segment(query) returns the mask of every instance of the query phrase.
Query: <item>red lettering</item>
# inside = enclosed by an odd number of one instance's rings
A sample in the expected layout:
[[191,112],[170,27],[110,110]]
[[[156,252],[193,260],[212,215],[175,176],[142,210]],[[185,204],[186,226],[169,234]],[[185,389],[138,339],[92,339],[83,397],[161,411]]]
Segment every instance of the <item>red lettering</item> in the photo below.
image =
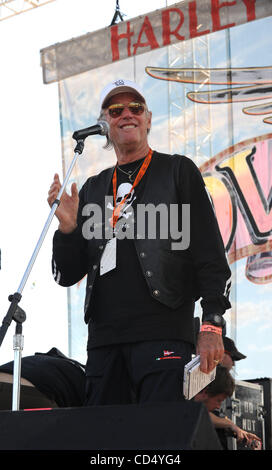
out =
[[111,41],[112,57],[112,61],[115,61],[120,59],[119,46],[119,41],[122,39],[127,39],[127,56],[130,57],[131,55],[131,37],[134,33],[130,31],[130,23],[128,20],[127,25],[127,31],[128,32],[119,34],[118,31],[118,24],[111,27]]
[[[184,36],[180,35],[178,31],[179,31],[184,22],[184,15],[180,9],[176,8],[170,8],[172,9],[164,10],[162,13],[162,24],[163,32],[162,30],[163,46],[168,45],[171,43],[170,36],[173,35],[179,40],[184,40],[185,38]],[[170,23],[170,17],[172,12],[176,12],[179,16],[180,17],[178,26],[172,31],[171,32]]]
[[211,11],[213,26],[213,31],[216,31],[228,28],[235,26],[235,23],[231,23],[226,25],[221,25],[220,14],[220,9],[226,7],[234,6],[236,4],[236,0],[230,1],[225,1],[221,3],[220,4],[220,0],[211,0]]
[[[148,16],[146,16],[143,24],[139,33],[139,35],[137,41],[133,46],[133,54],[135,55],[137,52],[138,47],[146,47],[150,45],[151,49],[159,48],[159,44],[158,43]],[[143,34],[145,34],[147,39],[147,41],[145,42],[141,42],[141,39]]]
[[242,0],[246,7],[247,11],[247,21],[251,21],[256,19],[256,15],[255,6],[256,0]]
[[190,37],[192,38],[206,34],[210,33],[209,29],[201,31],[198,31],[198,27],[201,25],[198,26],[197,12],[197,5],[195,0],[189,3],[189,23]]

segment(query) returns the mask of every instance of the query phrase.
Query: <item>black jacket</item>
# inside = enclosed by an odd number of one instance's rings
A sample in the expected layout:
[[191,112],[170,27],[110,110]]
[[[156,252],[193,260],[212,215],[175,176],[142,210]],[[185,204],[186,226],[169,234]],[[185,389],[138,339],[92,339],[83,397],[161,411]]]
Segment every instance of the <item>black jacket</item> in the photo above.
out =
[[[188,299],[196,300],[200,298],[204,316],[208,313],[223,313],[231,306],[228,299],[231,272],[225,255],[225,251],[215,215],[201,175],[196,165],[188,157],[177,155],[170,155],[154,152],[151,162],[145,176],[146,180],[145,189],[141,200],[137,199],[137,204],[166,204],[169,209],[171,204],[178,204],[181,210],[182,204],[190,204],[190,244],[186,250],[173,250],[171,244],[175,241],[170,236],[166,239],[151,239],[135,238],[134,242],[143,275],[147,283],[151,295],[160,302],[172,308],[176,308]],[[55,280],[62,286],[70,286],[78,282],[87,274],[85,306],[85,322],[89,321],[90,315],[89,308],[93,284],[98,271],[100,260],[107,241],[104,237],[87,240],[82,236],[82,226],[86,219],[82,214],[82,208],[91,202],[99,205],[102,210],[103,228],[105,219],[105,195],[109,194],[113,172],[112,167],[88,179],[80,191],[80,202],[78,214],[78,227],[73,233],[66,235],[57,230],[54,236],[52,268]]]

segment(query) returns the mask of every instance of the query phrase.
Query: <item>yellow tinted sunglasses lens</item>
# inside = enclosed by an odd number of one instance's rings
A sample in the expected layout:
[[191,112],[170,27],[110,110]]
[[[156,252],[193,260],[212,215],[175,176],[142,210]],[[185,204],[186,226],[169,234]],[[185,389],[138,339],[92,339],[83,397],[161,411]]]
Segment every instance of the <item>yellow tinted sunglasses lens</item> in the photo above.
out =
[[123,111],[126,107],[130,110],[132,114],[137,115],[141,115],[144,111],[144,105],[141,103],[136,102],[132,102],[127,105],[127,106],[123,104],[114,104],[109,106],[108,109],[109,115],[114,118],[120,117]]

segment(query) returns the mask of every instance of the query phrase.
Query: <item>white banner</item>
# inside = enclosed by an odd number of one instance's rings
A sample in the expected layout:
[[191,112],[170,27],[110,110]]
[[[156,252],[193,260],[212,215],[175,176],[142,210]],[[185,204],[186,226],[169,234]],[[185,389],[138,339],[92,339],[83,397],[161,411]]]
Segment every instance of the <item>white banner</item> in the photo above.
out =
[[43,77],[44,83],[52,83],[98,67],[147,52],[182,41],[195,38],[236,26],[272,15],[272,0],[234,0],[230,1],[216,0],[185,0],[173,5],[127,21],[51,46],[41,50],[41,63],[43,70]]

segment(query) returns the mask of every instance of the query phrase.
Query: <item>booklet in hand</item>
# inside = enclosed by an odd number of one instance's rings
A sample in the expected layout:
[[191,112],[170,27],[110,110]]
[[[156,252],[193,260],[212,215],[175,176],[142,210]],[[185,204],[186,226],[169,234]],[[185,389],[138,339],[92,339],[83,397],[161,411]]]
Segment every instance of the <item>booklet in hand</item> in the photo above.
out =
[[188,363],[185,365],[184,369],[183,392],[185,398],[190,400],[192,398],[199,392],[215,379],[216,373],[216,367],[209,373],[207,374],[200,371],[200,356],[198,355]]

